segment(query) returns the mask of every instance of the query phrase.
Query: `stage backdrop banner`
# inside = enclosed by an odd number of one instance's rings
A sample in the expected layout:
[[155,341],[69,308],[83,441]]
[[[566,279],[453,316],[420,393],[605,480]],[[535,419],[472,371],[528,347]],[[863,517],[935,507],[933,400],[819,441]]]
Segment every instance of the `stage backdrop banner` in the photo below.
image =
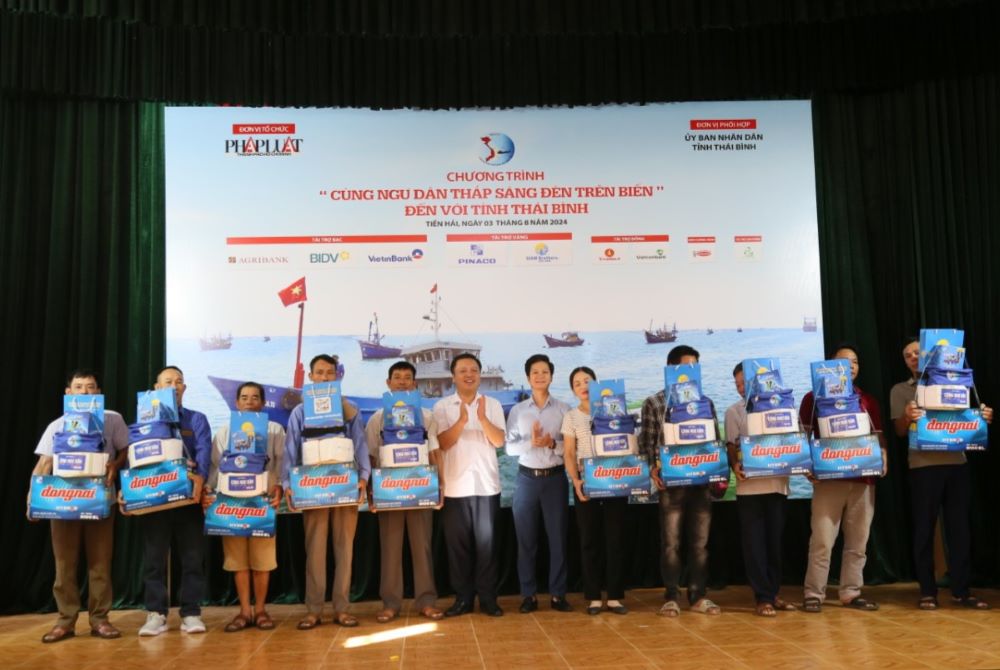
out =
[[[556,366],[553,394],[575,405],[566,376],[575,365],[591,365],[601,378],[626,378],[629,408],[636,412],[644,398],[662,389],[665,358],[672,345],[688,344],[700,350],[704,390],[721,413],[737,398],[730,371],[737,362],[754,355],[780,356],[784,378],[798,399],[810,389],[809,362],[824,359],[811,116],[809,101],[759,101],[586,108],[461,111],[383,111],[330,109],[168,108],[166,112],[167,346],[169,362],[183,368],[188,387],[183,404],[205,412],[215,427],[227,422],[239,382],[252,379],[266,385],[268,412],[281,423],[300,399],[295,371],[300,322],[304,365],[316,353],[337,354],[344,368],[343,391],[367,416],[380,406],[388,365],[403,357],[415,363],[427,406],[450,391],[449,361],[459,351],[474,351],[483,361],[483,388],[509,409],[528,389],[522,362],[533,353],[547,352]],[[504,502],[509,502],[517,464],[503,455]],[[809,496],[808,482],[794,483],[794,495]]]

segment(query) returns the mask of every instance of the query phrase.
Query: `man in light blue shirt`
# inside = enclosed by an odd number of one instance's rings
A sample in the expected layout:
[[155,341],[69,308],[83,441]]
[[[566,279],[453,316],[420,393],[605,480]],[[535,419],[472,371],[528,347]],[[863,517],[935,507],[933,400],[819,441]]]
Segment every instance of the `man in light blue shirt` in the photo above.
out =
[[563,441],[561,430],[564,415],[570,410],[569,405],[552,397],[549,392],[555,367],[546,355],[536,354],[527,359],[524,367],[533,395],[512,408],[507,421],[506,450],[509,455],[519,456],[519,470],[513,500],[513,510],[518,546],[518,571],[522,601],[519,611],[526,614],[537,610],[536,561],[540,515],[548,539],[550,559],[549,588],[552,609],[565,612],[572,610],[565,597],[567,585],[566,551],[568,514],[568,485],[563,462]]
[[[327,554],[327,539],[332,523],[335,566],[332,596],[335,623],[347,627],[358,626],[358,619],[346,611],[348,606],[352,567],[354,538],[357,525],[358,507],[354,504],[340,507],[308,509],[302,511],[306,545],[306,590],[305,601],[308,613],[298,624],[298,630],[308,630],[316,627],[320,622],[325,599]],[[285,449],[282,467],[282,481],[289,507],[295,508],[290,485],[290,469],[301,464],[301,450],[303,439],[329,434],[329,429],[304,428],[304,406],[300,404],[291,411],[287,428]],[[352,439],[358,476],[359,502],[364,499],[371,468],[364,426],[360,413],[355,406],[343,400],[345,437]],[[338,378],[338,358],[321,353],[310,361],[309,380],[314,383],[334,381]]]

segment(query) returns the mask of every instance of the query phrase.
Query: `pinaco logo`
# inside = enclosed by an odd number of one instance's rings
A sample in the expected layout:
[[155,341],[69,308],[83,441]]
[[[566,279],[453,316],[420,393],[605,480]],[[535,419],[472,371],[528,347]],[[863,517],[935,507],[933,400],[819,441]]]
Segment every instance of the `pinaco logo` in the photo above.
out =
[[173,471],[147,477],[136,477],[132,479],[129,485],[129,489],[154,488],[163,484],[178,481],[180,473],[177,469]]
[[347,484],[349,481],[349,474],[341,475],[313,476],[306,475],[302,476],[299,481],[299,486],[311,488],[313,487],[322,488],[326,488],[334,486]]
[[430,477],[414,478],[404,478],[394,479],[386,477],[382,482],[382,487],[386,489],[397,489],[407,491],[412,488],[428,487],[430,484]]
[[224,503],[220,503],[214,511],[220,516],[229,516],[241,520],[247,518],[266,518],[267,514],[267,508],[263,507],[256,508],[254,507],[247,507],[235,506]]
[[678,467],[685,466],[694,468],[705,464],[720,463],[720,452],[711,452],[713,453],[682,455],[683,454],[672,454],[669,463],[673,467]]
[[617,481],[627,477],[636,477],[642,475],[642,469],[640,466],[626,467],[610,468],[602,466],[597,466],[594,471],[594,477],[601,479],[610,479]]
[[826,449],[821,452],[820,458],[824,461],[832,461],[841,460],[845,462],[858,458],[865,457],[870,457],[873,453],[872,447],[854,447],[845,449]]
[[43,499],[60,499],[67,502],[75,500],[91,500],[96,499],[97,489],[58,488],[48,485],[42,489],[40,494]]
[[301,152],[304,141],[302,137],[294,137],[297,128],[294,123],[256,123],[252,124],[232,124],[232,136],[245,136],[225,140],[225,151],[226,155],[271,157],[278,156],[293,156]]
[[980,426],[979,420],[969,421],[942,421],[936,418],[928,421],[925,428],[929,431],[944,432],[950,435],[954,435],[960,432],[971,431],[977,431]]
[[760,444],[754,444],[751,450],[751,456],[759,458],[764,458],[779,459],[785,456],[792,455],[796,455],[801,453],[801,444],[786,444],[765,446]]

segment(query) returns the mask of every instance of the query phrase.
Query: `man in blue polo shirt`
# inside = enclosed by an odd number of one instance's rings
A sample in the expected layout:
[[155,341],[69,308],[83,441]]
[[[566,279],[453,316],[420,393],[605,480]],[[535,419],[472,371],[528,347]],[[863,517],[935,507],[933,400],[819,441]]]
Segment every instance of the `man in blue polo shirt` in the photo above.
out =
[[[205,596],[203,513],[200,505],[188,505],[145,515],[141,520],[144,536],[144,598],[148,618],[139,631],[139,636],[155,636],[167,630],[168,596],[166,579],[172,538],[176,540],[176,549],[182,567],[180,598],[181,631],[189,633],[203,633],[206,629],[201,617],[201,602]],[[179,413],[181,434],[185,453],[190,465],[203,480],[207,478],[211,459],[211,431],[206,415],[182,406],[182,400],[186,387],[182,370],[174,366],[167,366],[158,373],[154,389],[171,388],[175,390]]]

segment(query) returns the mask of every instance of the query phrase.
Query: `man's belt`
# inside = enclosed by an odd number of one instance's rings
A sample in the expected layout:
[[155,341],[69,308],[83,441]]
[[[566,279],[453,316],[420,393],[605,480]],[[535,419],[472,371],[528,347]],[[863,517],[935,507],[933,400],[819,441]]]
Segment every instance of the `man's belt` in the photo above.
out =
[[562,473],[565,471],[564,465],[560,465],[549,468],[540,469],[536,468],[530,468],[523,465],[519,465],[519,473],[523,474],[529,477],[538,478],[542,478],[551,476]]

